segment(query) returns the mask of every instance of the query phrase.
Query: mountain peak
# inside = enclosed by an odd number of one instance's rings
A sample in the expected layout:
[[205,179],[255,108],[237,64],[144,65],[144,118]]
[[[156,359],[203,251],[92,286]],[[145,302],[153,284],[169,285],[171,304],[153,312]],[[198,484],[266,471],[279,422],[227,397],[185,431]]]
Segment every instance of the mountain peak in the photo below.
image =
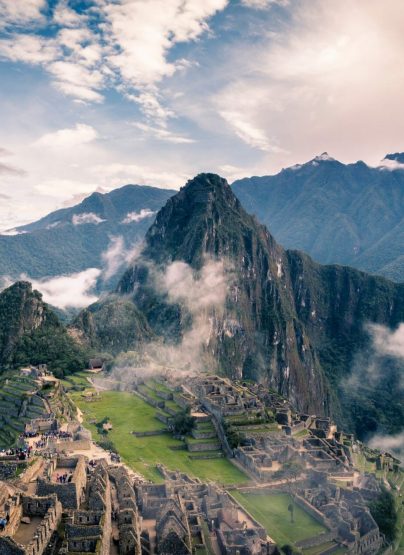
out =
[[335,158],[331,157],[327,152],[323,152],[321,155],[317,155],[312,161],[320,162],[323,161],[336,161]]
[[397,152],[395,153],[390,153],[385,156],[383,160],[389,160],[397,162],[401,164],[404,164],[404,152]]

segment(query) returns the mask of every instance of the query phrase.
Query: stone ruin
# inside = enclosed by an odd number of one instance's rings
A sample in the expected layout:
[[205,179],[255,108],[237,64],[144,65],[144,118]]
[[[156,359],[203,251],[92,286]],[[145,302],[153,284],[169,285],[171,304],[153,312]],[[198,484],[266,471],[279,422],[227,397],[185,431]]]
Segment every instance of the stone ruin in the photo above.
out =
[[[329,481],[328,477],[325,473],[313,472],[310,477],[308,487],[299,491],[296,499],[311,512],[313,508],[321,514],[324,525],[332,531],[336,540],[347,548],[348,552],[357,555],[363,554],[370,555],[378,553],[383,544],[383,537],[380,533],[379,529],[369,510],[359,487],[353,489],[343,488]],[[380,487],[374,487],[371,491],[370,498],[376,498],[380,492]],[[375,485],[372,479],[372,487]]]
[[1,532],[0,528],[0,554],[5,555],[42,555],[45,551],[61,520],[62,512],[62,506],[55,494],[44,496],[29,496],[0,482],[0,514],[7,523]]

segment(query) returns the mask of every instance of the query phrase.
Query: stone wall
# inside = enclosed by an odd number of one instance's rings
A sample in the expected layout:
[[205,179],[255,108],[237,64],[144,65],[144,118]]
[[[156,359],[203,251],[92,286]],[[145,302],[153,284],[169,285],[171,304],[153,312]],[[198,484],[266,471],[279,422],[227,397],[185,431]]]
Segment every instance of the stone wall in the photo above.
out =
[[202,439],[200,442],[196,443],[187,443],[188,449],[190,452],[207,451],[211,451],[220,450],[221,446],[219,441],[213,442],[206,442],[204,443]]
[[67,483],[62,483],[54,482],[49,479],[38,478],[37,491],[39,495],[43,496],[55,493],[62,504],[64,509],[78,509],[86,484],[86,470],[84,457],[81,456],[77,458],[58,457],[57,461],[51,461],[49,472],[51,473],[58,468],[74,468],[73,473],[72,481]]

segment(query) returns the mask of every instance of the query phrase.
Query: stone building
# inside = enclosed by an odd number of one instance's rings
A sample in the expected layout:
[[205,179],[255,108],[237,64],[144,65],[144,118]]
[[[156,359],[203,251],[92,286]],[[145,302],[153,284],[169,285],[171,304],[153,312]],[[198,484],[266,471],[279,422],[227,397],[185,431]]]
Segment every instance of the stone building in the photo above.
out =
[[[38,478],[37,489],[38,495],[45,495],[56,494],[64,509],[78,509],[83,498],[87,478],[86,475],[86,465],[84,456],[68,457],[58,456],[48,461],[44,477]],[[62,482],[57,478],[64,475],[68,475],[66,481]]]
[[56,495],[40,496],[28,496],[18,490],[14,490],[0,482],[0,513],[7,523],[0,533],[0,555],[42,555],[48,546],[60,522],[62,513],[62,507]]

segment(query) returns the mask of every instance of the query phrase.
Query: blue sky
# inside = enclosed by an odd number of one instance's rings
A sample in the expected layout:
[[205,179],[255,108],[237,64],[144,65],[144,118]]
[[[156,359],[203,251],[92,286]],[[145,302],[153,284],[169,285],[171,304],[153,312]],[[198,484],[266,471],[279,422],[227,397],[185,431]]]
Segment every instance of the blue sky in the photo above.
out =
[[404,4],[399,0],[147,0],[0,0],[0,231],[39,217],[58,207],[71,204],[95,190],[106,191],[129,182],[175,188],[200,171],[216,171],[231,181],[239,177],[274,173],[286,166],[305,161],[326,150],[344,163],[362,159],[374,165],[388,152],[404,150],[404,114],[401,95],[404,88],[403,52]]

